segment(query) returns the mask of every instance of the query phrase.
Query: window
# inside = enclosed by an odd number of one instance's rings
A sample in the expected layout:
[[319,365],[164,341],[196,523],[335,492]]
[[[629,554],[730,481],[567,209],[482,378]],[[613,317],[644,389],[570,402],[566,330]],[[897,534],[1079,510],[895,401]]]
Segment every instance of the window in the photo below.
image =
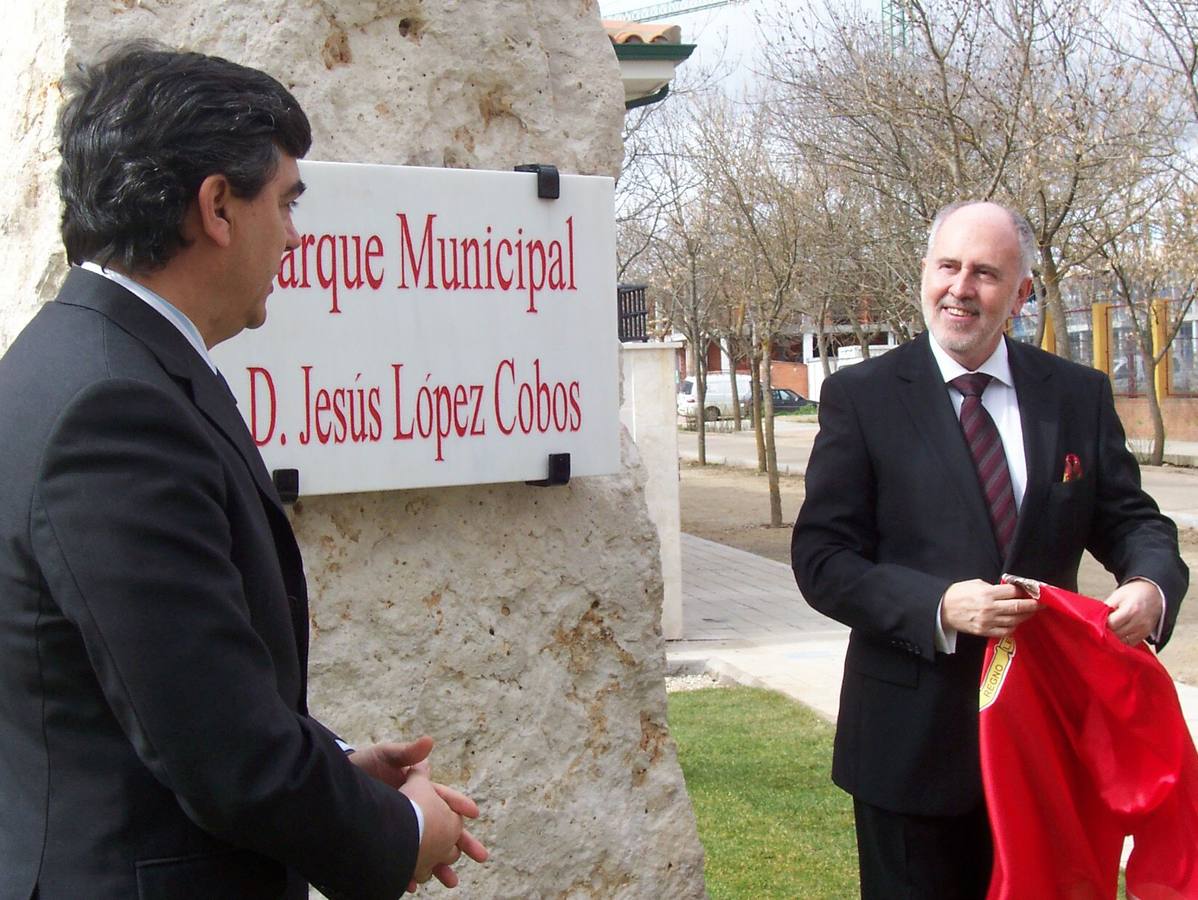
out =
[[1126,306],[1112,306],[1110,312],[1110,325],[1111,329],[1110,348],[1111,371],[1110,376],[1115,394],[1126,396],[1142,396],[1147,386],[1147,379],[1145,367],[1139,352],[1139,346],[1133,321]]
[[1082,308],[1075,308],[1066,310],[1065,317],[1071,358],[1075,361],[1088,365],[1092,364],[1093,358],[1093,313],[1089,306]]
[[1013,340],[1024,343],[1035,344],[1038,322],[1038,315],[1031,301],[1024,308],[1019,315],[1011,319],[1009,334]]
[[1173,394],[1198,394],[1198,308],[1191,305],[1170,348],[1168,359],[1169,381],[1169,392]]

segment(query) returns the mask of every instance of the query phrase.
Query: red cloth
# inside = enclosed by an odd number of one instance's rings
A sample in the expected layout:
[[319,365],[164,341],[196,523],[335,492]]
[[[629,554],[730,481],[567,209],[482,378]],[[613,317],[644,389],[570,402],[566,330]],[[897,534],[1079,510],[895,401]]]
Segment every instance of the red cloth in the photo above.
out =
[[982,772],[995,849],[993,874],[987,900],[1035,898],[1115,898],[1124,834],[1133,835],[1135,845],[1125,873],[1129,897],[1150,900],[1198,899],[1198,755],[1180,710],[1173,681],[1147,646],[1126,647],[1107,628],[1108,608],[1100,601],[1043,585],[1038,596],[1043,609],[1020,626],[1012,638],[990,640],[984,660],[979,718]]

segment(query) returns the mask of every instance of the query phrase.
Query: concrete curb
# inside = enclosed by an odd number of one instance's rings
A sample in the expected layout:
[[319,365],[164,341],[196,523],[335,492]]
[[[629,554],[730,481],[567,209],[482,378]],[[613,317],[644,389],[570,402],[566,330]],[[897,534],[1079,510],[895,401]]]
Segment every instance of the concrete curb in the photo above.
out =
[[[708,453],[705,464],[757,470],[757,462],[755,458],[737,457],[729,457]],[[801,477],[805,476],[805,466],[799,466],[788,464],[780,464],[778,468],[779,474],[788,476]],[[698,455],[696,451],[679,449],[679,459],[689,462],[698,462]]]
[[[771,690],[787,695],[833,723],[837,720],[834,707],[830,708],[831,698],[826,696],[822,704],[804,692],[789,689],[777,683],[776,677],[772,678],[767,674],[758,674],[712,654],[719,653],[721,648],[712,647],[710,651],[689,649],[667,654],[666,672],[667,676],[707,674],[723,684],[734,684]],[[1174,681],[1180,708],[1194,738],[1198,741],[1198,687]]]
[[[1165,453],[1162,457],[1162,465],[1180,468],[1194,468],[1198,467],[1198,457],[1190,454],[1178,453]],[[1148,461],[1148,454],[1137,451],[1132,451],[1133,455],[1141,465],[1149,465]]]
[[766,680],[730,663],[725,660],[703,656],[675,656],[667,653],[666,676],[689,675],[707,675],[713,677],[722,684],[728,685],[733,684],[775,690]]

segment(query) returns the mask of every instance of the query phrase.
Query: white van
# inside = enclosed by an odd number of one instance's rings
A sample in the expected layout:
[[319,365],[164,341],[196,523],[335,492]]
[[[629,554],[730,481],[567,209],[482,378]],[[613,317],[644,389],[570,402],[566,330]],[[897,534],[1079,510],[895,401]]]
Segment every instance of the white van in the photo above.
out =
[[[721,418],[731,418],[734,414],[732,400],[731,379],[728,373],[716,372],[708,374],[706,381],[706,392],[704,405],[706,413],[705,420],[711,421]],[[677,397],[677,414],[697,419],[698,400],[696,380],[691,377],[680,382]],[[750,392],[750,375],[742,372],[737,374],[737,390],[743,396]],[[749,404],[742,402],[742,415],[749,416]]]

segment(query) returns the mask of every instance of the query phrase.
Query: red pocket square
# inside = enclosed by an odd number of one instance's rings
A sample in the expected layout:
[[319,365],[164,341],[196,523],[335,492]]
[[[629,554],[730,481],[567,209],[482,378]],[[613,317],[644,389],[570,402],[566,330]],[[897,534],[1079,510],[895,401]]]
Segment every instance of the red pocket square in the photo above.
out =
[[1083,471],[1079,457],[1075,454],[1070,453],[1065,456],[1062,482],[1068,482],[1081,479],[1083,476]]

